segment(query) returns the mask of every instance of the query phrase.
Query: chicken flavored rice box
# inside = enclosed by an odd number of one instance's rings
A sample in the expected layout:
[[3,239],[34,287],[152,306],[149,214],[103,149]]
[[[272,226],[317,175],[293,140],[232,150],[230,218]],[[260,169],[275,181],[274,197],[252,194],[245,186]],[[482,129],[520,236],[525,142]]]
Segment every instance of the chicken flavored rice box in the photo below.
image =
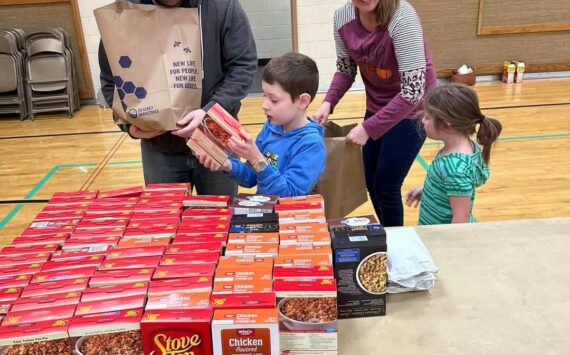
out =
[[210,299],[211,307],[217,309],[230,309],[253,308],[275,308],[276,304],[276,297],[274,292],[267,292],[265,293],[255,293],[233,294],[213,294]]

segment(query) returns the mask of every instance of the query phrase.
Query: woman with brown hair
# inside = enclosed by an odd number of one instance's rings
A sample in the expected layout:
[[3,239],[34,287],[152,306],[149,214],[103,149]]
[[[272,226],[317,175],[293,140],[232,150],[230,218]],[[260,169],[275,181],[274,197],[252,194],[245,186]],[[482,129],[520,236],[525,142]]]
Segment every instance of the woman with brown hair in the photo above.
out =
[[313,116],[322,124],[326,123],[329,115],[343,96],[351,87],[359,69],[366,91],[366,110],[363,122],[350,131],[346,138],[349,142],[363,146],[364,165],[367,188],[377,215],[384,226],[403,226],[403,207],[401,189],[404,180],[425,139],[424,135],[417,129],[416,113],[422,108],[422,100],[425,93],[436,85],[436,73],[424,38],[420,21],[413,7],[406,0],[353,0],[335,11],[334,22],[337,62],[337,70],[323,103]]
[[[438,87],[428,94],[424,102],[425,110],[422,121],[427,136],[432,139],[442,141],[444,145],[431,164],[423,187],[413,189],[408,193],[406,202],[408,206],[417,206],[421,202],[419,220],[419,225],[432,224],[442,224],[475,222],[472,213],[476,189],[487,182],[490,174],[488,167],[492,145],[498,138],[502,129],[500,122],[481,113],[477,95],[473,90],[463,84],[447,84]],[[476,134],[477,144],[470,139]]]

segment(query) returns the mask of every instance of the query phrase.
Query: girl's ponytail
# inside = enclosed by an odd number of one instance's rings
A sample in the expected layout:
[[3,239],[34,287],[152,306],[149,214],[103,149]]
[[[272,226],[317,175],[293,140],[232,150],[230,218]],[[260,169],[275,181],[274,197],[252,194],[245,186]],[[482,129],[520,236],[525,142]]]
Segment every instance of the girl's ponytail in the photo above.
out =
[[477,132],[477,140],[479,144],[483,146],[483,157],[485,162],[489,165],[492,144],[497,140],[502,130],[502,125],[498,120],[485,116],[481,116],[479,123],[479,128]]

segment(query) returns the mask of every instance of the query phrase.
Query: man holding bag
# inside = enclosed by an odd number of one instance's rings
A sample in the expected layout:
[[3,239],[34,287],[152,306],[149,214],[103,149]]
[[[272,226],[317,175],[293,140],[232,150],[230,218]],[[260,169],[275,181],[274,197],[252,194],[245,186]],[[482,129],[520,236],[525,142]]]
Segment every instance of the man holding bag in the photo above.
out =
[[[203,70],[200,108],[192,110],[177,121],[180,129],[171,133],[163,131],[146,131],[129,124],[118,124],[121,129],[129,134],[132,138],[141,139],[141,151],[145,183],[189,182],[195,186],[198,194],[235,195],[238,186],[222,172],[212,172],[202,166],[192,154],[186,143],[186,139],[201,122],[206,115],[206,111],[217,102],[236,118],[240,108],[240,100],[245,97],[257,69],[257,60],[255,44],[248,19],[238,0],[128,0],[132,3],[170,7],[197,8],[201,28],[202,66]],[[112,71],[102,43],[99,50],[99,62],[101,70],[101,84],[103,93],[108,104],[112,107],[115,88]]]

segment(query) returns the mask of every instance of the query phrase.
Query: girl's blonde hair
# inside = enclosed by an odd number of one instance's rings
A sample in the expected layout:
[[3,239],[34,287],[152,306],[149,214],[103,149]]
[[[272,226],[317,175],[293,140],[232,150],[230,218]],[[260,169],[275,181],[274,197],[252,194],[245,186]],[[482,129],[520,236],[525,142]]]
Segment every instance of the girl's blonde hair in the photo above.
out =
[[477,133],[477,141],[483,148],[483,157],[486,163],[489,164],[492,144],[497,140],[502,130],[502,125],[498,120],[483,115],[480,110],[478,97],[474,90],[465,85],[461,84],[450,83],[439,86],[429,92],[424,99],[424,110],[434,121],[435,128],[439,130],[449,127],[462,134],[469,137]]
[[380,0],[376,8],[376,17],[377,25],[381,27],[388,27],[395,13],[399,6],[400,2],[399,0]]

